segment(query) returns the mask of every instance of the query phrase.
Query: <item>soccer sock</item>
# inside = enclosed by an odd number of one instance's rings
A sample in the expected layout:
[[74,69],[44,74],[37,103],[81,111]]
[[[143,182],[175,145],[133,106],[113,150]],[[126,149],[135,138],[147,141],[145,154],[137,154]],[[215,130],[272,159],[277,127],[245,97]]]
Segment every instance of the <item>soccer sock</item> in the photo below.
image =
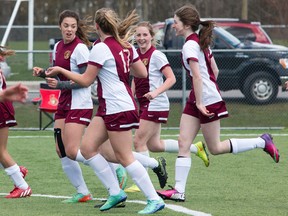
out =
[[117,176],[116,171],[119,166],[119,164],[110,162],[107,161],[116,179],[117,179]]
[[265,142],[262,138],[258,137],[259,138],[241,139],[230,139],[231,144],[233,148],[233,154],[235,154],[247,151],[252,150],[256,148],[262,148],[262,150],[265,146]]
[[175,184],[175,188],[178,192],[183,193],[185,192],[185,189],[187,180],[192,163],[192,162],[191,158],[178,157],[176,160],[175,167],[175,179],[176,183]]
[[151,158],[141,154],[142,153],[137,152],[133,152],[133,154],[136,160],[137,160],[146,168],[148,167],[153,169],[154,168],[158,166],[159,165],[157,160],[155,158]]
[[143,167],[139,161],[136,160],[130,164],[126,167],[127,172],[132,178],[132,179],[135,183],[140,189],[144,194],[148,200],[159,200],[159,196],[157,194],[153,185],[147,172],[144,167]]
[[10,178],[13,182],[15,186],[19,188],[24,189],[24,190],[28,188],[28,184],[27,183],[22,176],[22,172],[21,174],[20,169],[18,165],[16,164],[12,166],[5,169],[5,171]]
[[78,162],[70,159],[71,158],[66,157],[62,157],[61,160],[62,168],[67,177],[73,186],[76,188],[77,192],[77,193],[81,193],[85,195],[89,194],[90,193],[85,182],[83,177],[81,168]]
[[108,191],[110,195],[116,195],[120,193],[120,189],[118,181],[115,177],[108,163],[105,159],[101,154],[96,154],[96,155],[89,159],[85,161],[85,164],[89,165],[94,171],[97,176]]
[[76,161],[84,163],[85,161],[85,159],[82,154],[80,150],[77,151],[76,160],[75,158]]
[[[164,151],[166,152],[170,152],[174,153],[179,151],[178,141],[176,140],[170,139],[166,139],[168,140],[163,140],[164,142]],[[190,148],[190,152],[196,154],[198,150],[197,149],[197,148],[193,143]]]

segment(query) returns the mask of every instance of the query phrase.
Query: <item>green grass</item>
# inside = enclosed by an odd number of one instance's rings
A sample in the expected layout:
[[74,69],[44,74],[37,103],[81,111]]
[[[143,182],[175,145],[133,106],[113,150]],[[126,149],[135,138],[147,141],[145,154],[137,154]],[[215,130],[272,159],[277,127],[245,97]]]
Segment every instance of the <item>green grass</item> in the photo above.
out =
[[[221,126],[224,127],[288,127],[288,122],[284,119],[288,119],[288,104],[286,101],[278,102],[273,104],[262,106],[257,106],[249,105],[243,102],[231,101],[227,101],[227,108],[231,117],[226,118],[221,121]],[[25,104],[15,103],[14,104],[16,115],[16,119],[18,123],[18,128],[37,128],[39,124],[39,112],[37,108],[37,105],[33,105],[30,101]],[[168,123],[163,125],[163,127],[179,127],[180,118],[182,113],[182,106],[180,102],[171,103],[171,105],[169,116]],[[43,115],[43,124],[48,123],[48,118]],[[95,109],[97,108],[95,105]]]
[[[175,203],[167,200],[165,204],[172,204],[194,210],[209,213],[215,216],[260,216],[269,216],[273,215],[282,216],[287,215],[288,186],[287,181],[287,159],[288,150],[286,141],[287,137],[287,131],[270,131],[273,135],[281,154],[280,164],[275,164],[270,157],[261,150],[256,150],[236,155],[227,154],[220,156],[210,156],[211,164],[207,169],[200,159],[192,154],[192,164],[186,189],[186,203]],[[33,194],[45,194],[59,196],[71,196],[75,191],[64,175],[61,166],[54,149],[52,131],[10,131],[8,150],[18,163],[25,166],[29,169],[27,180],[33,190]],[[61,203],[61,199],[33,196],[29,198],[8,200],[0,196],[1,215],[17,215],[22,216],[39,215],[43,216],[78,215],[95,215],[100,214],[99,210],[93,207],[98,201],[70,205]],[[128,194],[128,201],[125,208],[111,210],[101,214],[110,215],[134,215],[145,206],[130,201],[137,200],[146,201],[143,193]],[[105,189],[89,167],[81,165],[84,177],[89,188],[95,198],[102,198],[107,196]],[[167,160],[167,167],[169,175],[168,184],[174,185],[174,170],[176,153],[152,153],[153,156],[163,155]],[[13,187],[11,182],[2,170],[0,174],[0,193],[8,193]],[[233,130],[233,137],[239,136],[254,137],[253,133],[260,134],[264,131],[239,131],[237,136]],[[186,215],[167,208],[156,215]],[[159,189],[158,181],[154,173],[150,169],[149,173],[155,188]],[[163,130],[163,138],[177,138],[168,131]],[[230,131],[224,131],[221,139],[226,139]],[[203,139],[201,135],[196,140]],[[132,184],[130,178],[128,184]]]

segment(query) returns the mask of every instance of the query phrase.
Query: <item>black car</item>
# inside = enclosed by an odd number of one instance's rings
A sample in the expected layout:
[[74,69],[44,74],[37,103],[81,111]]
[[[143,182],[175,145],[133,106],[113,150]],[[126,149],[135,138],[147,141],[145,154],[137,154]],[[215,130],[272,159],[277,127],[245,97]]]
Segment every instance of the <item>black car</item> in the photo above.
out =
[[[279,59],[288,57],[288,48],[280,45],[263,44],[249,41],[242,42],[234,36],[222,28],[216,26],[213,31],[214,39],[214,43],[212,48],[213,54],[219,69],[219,74],[217,82],[221,91],[236,90],[240,90],[244,95],[248,102],[252,104],[264,104],[271,103],[277,96],[279,87],[288,79],[288,70],[285,70],[279,63]],[[165,21],[164,30],[162,41],[163,47],[159,47],[159,49],[163,49],[175,74],[177,82],[171,89],[182,89],[182,68],[180,51],[184,42],[184,37],[176,37],[175,31],[172,27],[174,20],[171,18]],[[191,89],[191,80],[187,80],[187,89]]]

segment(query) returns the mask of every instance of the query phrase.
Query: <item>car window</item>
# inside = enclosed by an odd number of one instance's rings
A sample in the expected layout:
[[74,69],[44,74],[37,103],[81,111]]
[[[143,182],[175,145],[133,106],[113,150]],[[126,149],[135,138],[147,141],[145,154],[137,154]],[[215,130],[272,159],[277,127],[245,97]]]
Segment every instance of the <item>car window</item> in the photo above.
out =
[[252,30],[248,28],[239,27],[235,27],[231,26],[232,27],[224,27],[225,31],[226,30],[235,36],[242,41],[248,40],[252,41],[256,41],[256,37]]

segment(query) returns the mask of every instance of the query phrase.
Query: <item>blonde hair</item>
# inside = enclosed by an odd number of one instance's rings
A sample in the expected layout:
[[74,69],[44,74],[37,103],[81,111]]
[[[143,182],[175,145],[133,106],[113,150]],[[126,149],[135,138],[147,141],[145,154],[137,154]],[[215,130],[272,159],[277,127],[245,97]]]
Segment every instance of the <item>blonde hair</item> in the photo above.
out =
[[129,12],[125,19],[123,20],[120,19],[115,11],[109,8],[102,8],[98,10],[97,10],[95,14],[94,20],[105,34],[109,34],[113,36],[121,45],[122,47],[126,48],[130,48],[130,46],[128,43],[129,39],[133,36],[133,25],[134,25],[139,21],[139,17],[135,10]]
[[5,57],[10,56],[15,54],[15,51],[13,50],[7,49],[6,47],[2,46],[0,46],[0,56]]
[[155,34],[153,27],[150,22],[146,21],[141,21],[143,22],[140,22],[136,25],[135,30],[136,32],[136,28],[139,27],[145,27],[147,28],[149,32],[152,37],[152,41],[151,42],[153,46],[155,46],[159,45],[159,41],[157,41],[155,40],[155,36],[156,32]]

